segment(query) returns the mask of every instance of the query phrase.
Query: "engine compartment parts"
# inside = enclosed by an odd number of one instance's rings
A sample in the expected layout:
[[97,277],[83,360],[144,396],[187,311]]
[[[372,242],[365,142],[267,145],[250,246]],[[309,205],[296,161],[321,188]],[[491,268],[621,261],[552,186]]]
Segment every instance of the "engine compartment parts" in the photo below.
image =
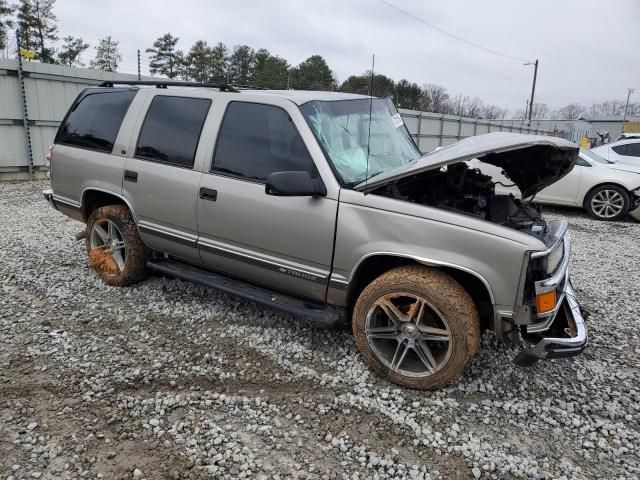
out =
[[482,173],[479,169],[471,168],[463,161],[435,170],[427,170],[409,177],[403,178],[382,187],[372,193],[388,196],[397,199],[458,212],[529,233],[535,236],[542,237],[546,232],[547,226],[538,208],[511,195],[499,195],[495,193],[495,184],[490,176]]

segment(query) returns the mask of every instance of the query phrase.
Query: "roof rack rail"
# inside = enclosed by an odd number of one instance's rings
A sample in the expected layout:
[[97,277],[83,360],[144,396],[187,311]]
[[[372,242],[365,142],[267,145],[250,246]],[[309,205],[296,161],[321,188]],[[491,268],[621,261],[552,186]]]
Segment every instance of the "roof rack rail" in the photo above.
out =
[[107,80],[109,81],[104,81],[97,86],[102,87],[112,87],[115,85],[139,85],[156,86],[156,88],[167,88],[168,86],[187,87],[194,87],[215,88],[221,91],[234,92],[239,93],[239,90],[230,85],[222,83],[203,83],[182,81],[146,80],[121,81],[113,80]]

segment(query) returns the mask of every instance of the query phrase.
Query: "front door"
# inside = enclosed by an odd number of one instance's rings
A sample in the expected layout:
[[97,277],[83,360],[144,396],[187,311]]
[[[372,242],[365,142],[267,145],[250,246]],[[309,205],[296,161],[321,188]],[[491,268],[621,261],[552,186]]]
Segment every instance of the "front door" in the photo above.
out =
[[590,164],[579,156],[574,167],[569,173],[559,180],[537,193],[534,200],[544,203],[550,203],[564,205],[576,205],[578,194],[582,180],[583,170],[586,168],[593,168]]
[[277,289],[321,300],[325,299],[327,282],[330,272],[338,201],[330,198],[270,196],[265,193],[265,180],[270,173],[278,171],[306,171],[316,178],[319,174],[294,122],[285,110],[279,106],[236,101],[232,101],[228,105],[221,125],[210,171],[202,175],[198,205],[199,248],[202,261],[210,267]]
[[123,193],[132,205],[140,234],[145,244],[151,248],[193,261],[200,261],[197,245],[197,222],[196,209],[201,172],[193,170],[201,131],[211,104],[211,99],[178,96],[156,95],[151,101],[137,138],[132,140],[130,150],[133,154],[126,159],[123,181]]

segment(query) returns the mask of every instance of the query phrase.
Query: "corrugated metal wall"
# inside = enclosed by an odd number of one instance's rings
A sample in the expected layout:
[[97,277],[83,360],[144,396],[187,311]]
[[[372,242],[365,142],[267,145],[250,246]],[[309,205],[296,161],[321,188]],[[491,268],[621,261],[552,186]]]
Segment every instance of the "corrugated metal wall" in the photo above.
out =
[[466,137],[500,131],[534,134],[554,134],[553,129],[549,130],[545,129],[545,125],[534,121],[530,127],[526,126],[526,121],[520,120],[488,120],[409,110],[399,110],[410,133],[423,153],[429,152],[440,146],[446,146]]
[[[137,80],[137,75],[112,73],[89,69],[68,67],[31,62],[23,62],[25,90],[33,156],[33,172],[43,171],[45,163],[44,158],[48,146],[52,143],[57,127],[71,104],[81,90],[88,86],[95,85],[105,80]],[[22,101],[18,76],[18,61],[11,59],[0,59],[0,178],[14,178],[7,173],[21,173],[28,172],[29,164],[23,125]]]

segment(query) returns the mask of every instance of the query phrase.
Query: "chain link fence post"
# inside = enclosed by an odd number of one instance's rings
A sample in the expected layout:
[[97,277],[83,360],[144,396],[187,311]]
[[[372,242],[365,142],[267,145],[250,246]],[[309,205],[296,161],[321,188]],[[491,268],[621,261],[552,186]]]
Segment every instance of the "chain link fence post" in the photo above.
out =
[[21,52],[21,45],[19,28],[16,31],[16,38],[18,61],[18,80],[22,103],[23,117],[23,125],[25,136],[25,143],[28,161],[29,179],[33,181],[33,157],[31,139],[28,115],[27,100],[24,79],[23,66]]

